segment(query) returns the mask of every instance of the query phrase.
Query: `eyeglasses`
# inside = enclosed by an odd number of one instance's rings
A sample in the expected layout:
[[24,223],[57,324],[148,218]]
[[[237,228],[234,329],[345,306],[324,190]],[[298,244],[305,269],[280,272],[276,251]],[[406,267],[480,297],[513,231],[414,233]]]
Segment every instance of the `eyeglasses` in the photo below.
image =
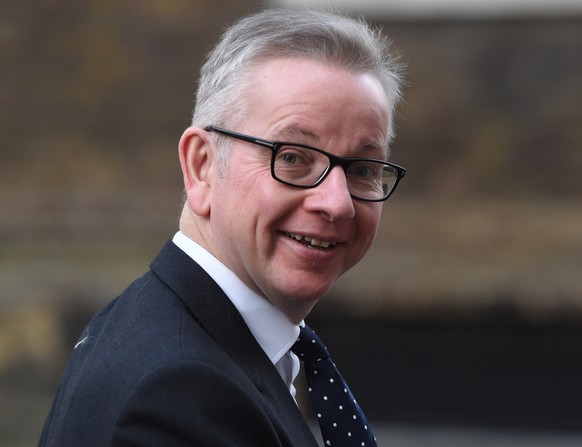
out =
[[313,188],[321,184],[333,168],[338,165],[342,167],[346,176],[348,191],[353,198],[365,201],[374,202],[384,201],[389,198],[406,172],[405,168],[385,161],[358,157],[340,157],[317,148],[305,145],[287,142],[271,141],[212,126],[208,126],[204,129],[209,132],[215,132],[233,138],[268,148],[272,151],[271,164],[271,174],[274,179],[286,185],[302,188]]

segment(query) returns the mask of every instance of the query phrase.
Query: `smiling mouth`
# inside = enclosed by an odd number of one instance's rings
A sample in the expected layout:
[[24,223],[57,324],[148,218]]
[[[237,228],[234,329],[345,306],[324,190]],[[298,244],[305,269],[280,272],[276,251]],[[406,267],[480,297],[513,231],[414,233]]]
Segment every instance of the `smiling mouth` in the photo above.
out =
[[335,242],[325,241],[298,234],[292,233],[286,233],[286,235],[291,238],[307,246],[323,249],[327,249],[332,248],[338,243]]

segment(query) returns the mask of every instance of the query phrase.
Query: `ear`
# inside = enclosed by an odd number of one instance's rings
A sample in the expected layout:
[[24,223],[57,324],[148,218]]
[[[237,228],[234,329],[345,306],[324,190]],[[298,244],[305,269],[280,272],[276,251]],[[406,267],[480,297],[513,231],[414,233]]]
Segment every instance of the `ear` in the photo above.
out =
[[214,154],[211,149],[208,134],[205,130],[195,127],[190,127],[184,131],[179,143],[179,156],[180,162],[188,204],[190,208],[195,214],[206,217],[210,215],[210,192],[211,182],[215,166],[213,165],[215,161]]

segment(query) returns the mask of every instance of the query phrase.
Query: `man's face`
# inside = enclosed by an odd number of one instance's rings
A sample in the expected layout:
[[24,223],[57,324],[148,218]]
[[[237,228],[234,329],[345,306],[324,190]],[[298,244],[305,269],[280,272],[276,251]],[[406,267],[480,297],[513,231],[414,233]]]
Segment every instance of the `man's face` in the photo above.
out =
[[[225,177],[212,183],[210,194],[210,237],[207,241],[210,251],[250,287],[264,296],[285,312],[292,321],[299,321],[307,315],[313,306],[332,286],[337,278],[357,263],[368,250],[376,234],[382,207],[381,203],[364,202],[350,198],[343,169],[337,165],[317,188],[301,189],[279,183],[270,176],[270,149],[233,139]],[[231,130],[266,139],[307,144],[344,157],[357,156],[384,159],[386,155],[388,112],[385,96],[379,83],[373,76],[352,74],[344,69],[305,59],[276,59],[257,66],[246,113],[241,125]]]

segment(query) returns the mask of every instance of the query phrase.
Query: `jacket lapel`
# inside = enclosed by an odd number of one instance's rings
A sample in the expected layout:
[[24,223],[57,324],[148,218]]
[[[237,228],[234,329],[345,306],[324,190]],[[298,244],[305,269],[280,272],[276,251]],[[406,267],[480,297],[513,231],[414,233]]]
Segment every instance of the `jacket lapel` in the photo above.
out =
[[172,242],[168,242],[151,264],[152,271],[178,295],[192,313],[194,317],[207,332],[249,376],[259,389],[263,388],[260,366],[265,355],[246,325],[235,307],[220,288],[202,268]]
[[316,445],[312,434],[279,374],[252,334],[238,311],[222,290],[202,268],[172,242],[168,241],[151,265],[152,271],[181,298],[196,320],[246,374],[266,398],[289,432],[304,439],[292,441],[303,446]]

